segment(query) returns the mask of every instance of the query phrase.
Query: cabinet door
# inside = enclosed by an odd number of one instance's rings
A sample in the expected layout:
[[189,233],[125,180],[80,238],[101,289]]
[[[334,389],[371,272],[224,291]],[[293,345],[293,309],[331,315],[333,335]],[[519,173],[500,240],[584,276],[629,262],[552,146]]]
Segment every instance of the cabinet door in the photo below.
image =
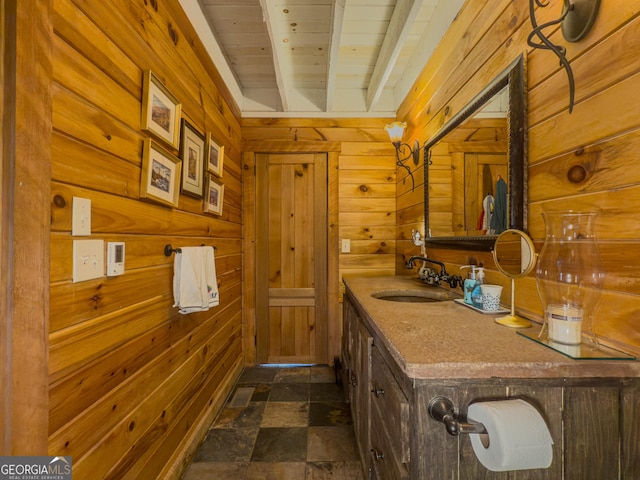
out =
[[[386,432],[386,437],[390,438],[392,446],[392,452],[399,463],[408,464],[410,460],[409,430],[410,426],[410,410],[409,401],[402,391],[397,381],[375,344],[372,349],[371,390],[372,429],[379,428]],[[379,413],[378,418],[373,414],[376,409]],[[374,423],[376,418],[380,420],[379,424]]]
[[370,430],[372,463],[373,469],[378,478],[389,480],[407,480],[409,476],[410,447],[409,442],[409,430],[410,426],[409,409],[409,402],[376,346],[374,345],[372,352],[371,382],[372,390],[370,395],[371,401],[371,421]]
[[354,423],[354,430],[360,453],[361,459],[367,471],[370,463],[370,439],[369,435],[370,429],[370,393],[371,389],[370,385],[371,369],[371,349],[373,341],[372,337],[367,328],[361,322],[357,326],[357,336],[355,362],[356,382],[351,406]]
[[353,325],[356,324],[357,316],[354,307],[346,295],[343,302],[343,326],[341,346],[342,368],[342,382],[345,392],[346,402],[352,403],[353,391],[352,393],[353,385],[352,384],[354,375],[353,354],[354,350],[353,343],[353,335],[354,329]]
[[388,419],[385,412],[380,412],[379,405],[373,404],[371,412],[371,429],[370,433],[371,441],[371,445],[370,454],[373,477],[382,480],[409,480],[409,472],[407,464],[401,462],[397,454],[398,446],[396,442],[398,439],[390,435],[385,427],[388,423]]

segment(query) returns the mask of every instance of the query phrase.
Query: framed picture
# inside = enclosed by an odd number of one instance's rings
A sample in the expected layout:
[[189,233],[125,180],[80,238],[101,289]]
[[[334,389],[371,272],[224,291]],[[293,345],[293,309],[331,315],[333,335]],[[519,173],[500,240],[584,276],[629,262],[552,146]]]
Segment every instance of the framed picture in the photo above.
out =
[[142,109],[141,128],[151,133],[160,140],[177,150],[179,146],[180,134],[180,127],[181,105],[178,101],[151,71],[146,71],[144,76],[143,89]]
[[224,146],[217,144],[213,139],[210,132],[207,135],[207,145],[206,149],[207,155],[207,171],[216,175],[222,178],[223,170],[224,150]]
[[200,198],[203,196],[204,176],[205,140],[204,136],[197,132],[193,126],[182,118],[181,128],[180,156],[182,160],[182,176],[181,191],[186,194]]
[[140,197],[152,200],[166,205],[175,207],[178,205],[179,193],[179,184],[181,173],[181,164],[180,159],[167,151],[150,139],[146,139],[144,143],[140,192]]
[[218,215],[222,214],[223,203],[224,185],[220,183],[209,173],[207,176],[207,185],[204,202],[204,212],[211,213]]

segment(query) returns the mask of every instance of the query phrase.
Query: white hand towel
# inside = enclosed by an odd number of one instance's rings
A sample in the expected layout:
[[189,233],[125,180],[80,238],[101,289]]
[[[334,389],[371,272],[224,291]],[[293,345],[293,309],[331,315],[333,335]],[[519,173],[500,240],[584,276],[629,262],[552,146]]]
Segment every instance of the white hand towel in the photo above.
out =
[[215,265],[212,247],[182,247],[180,252],[176,252],[174,263],[173,289],[174,293],[174,307],[179,307],[181,313],[186,314],[194,312],[205,311],[219,303]]
[[205,249],[204,254],[205,275],[207,287],[207,297],[208,307],[219,306],[219,295],[217,283],[217,278],[214,254],[215,250],[211,247],[202,247]]

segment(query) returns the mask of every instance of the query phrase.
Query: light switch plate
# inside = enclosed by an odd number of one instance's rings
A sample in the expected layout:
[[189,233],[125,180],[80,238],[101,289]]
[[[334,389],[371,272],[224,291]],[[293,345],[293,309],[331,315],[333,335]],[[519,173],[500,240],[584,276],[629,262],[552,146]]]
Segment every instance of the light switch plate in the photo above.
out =
[[104,277],[104,240],[73,240],[73,283]]
[[89,236],[91,233],[91,200],[89,199],[78,197],[73,197],[72,210],[72,236]]
[[350,239],[342,239],[341,253],[350,253]]

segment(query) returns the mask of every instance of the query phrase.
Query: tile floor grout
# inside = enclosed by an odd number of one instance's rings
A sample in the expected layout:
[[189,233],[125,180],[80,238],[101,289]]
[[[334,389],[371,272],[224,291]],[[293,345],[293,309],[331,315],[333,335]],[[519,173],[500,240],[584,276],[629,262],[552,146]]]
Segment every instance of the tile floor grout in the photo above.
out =
[[[219,415],[213,423],[182,480],[200,480],[205,479],[232,480],[322,480],[363,479],[351,421],[349,406],[345,401],[342,386],[336,383],[333,368],[326,366],[299,367],[254,367],[245,369]],[[249,404],[242,408],[229,406],[238,388],[253,387],[254,391]]]

